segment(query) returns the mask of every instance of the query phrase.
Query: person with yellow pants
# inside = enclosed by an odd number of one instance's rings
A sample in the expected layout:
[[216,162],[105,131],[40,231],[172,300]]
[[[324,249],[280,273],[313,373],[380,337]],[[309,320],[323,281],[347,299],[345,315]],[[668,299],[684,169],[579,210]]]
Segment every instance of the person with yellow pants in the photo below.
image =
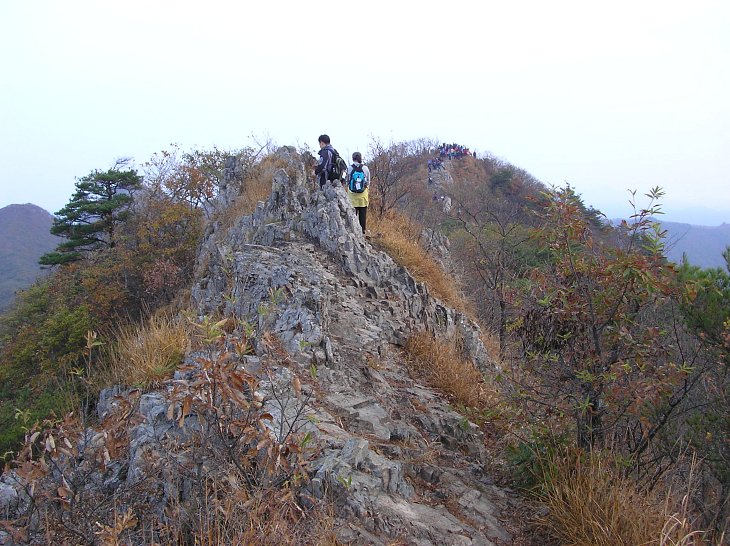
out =
[[367,208],[369,203],[370,172],[367,166],[362,163],[362,156],[360,152],[354,152],[352,156],[353,163],[348,167],[347,180],[347,190],[350,201],[354,208],[364,235],[366,229]]

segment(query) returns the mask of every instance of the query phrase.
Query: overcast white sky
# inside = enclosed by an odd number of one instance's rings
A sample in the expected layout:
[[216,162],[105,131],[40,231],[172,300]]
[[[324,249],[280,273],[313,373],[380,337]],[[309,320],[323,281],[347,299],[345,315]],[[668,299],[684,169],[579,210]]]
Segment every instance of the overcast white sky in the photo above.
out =
[[71,196],[76,178],[111,166],[117,157],[131,156],[140,164],[175,142],[184,147],[236,149],[252,144],[251,136],[315,148],[317,136],[325,131],[342,154],[366,149],[372,135],[385,141],[426,138],[457,142],[504,159],[549,184],[571,183],[589,204],[612,216],[627,215],[627,188],[644,193],[657,184],[665,188],[667,220],[689,206],[725,210],[724,220],[730,222],[730,3],[726,0],[617,0],[601,3],[589,0],[373,1],[245,1],[129,0],[114,3],[97,0],[0,0],[0,205],[31,202],[56,212]]

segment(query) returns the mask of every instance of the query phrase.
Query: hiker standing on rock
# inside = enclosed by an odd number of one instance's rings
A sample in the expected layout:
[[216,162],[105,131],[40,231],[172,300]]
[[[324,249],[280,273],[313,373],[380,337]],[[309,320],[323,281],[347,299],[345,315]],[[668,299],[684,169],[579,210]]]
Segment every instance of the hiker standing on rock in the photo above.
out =
[[315,168],[315,174],[319,182],[320,189],[322,189],[330,178],[334,161],[335,151],[330,142],[330,136],[323,134],[318,137],[320,149],[318,153],[320,158],[318,164]]
[[362,164],[362,156],[360,152],[354,152],[352,156],[353,163],[348,168],[347,175],[348,185],[347,183],[348,195],[358,218],[363,234],[366,230],[366,218],[369,201],[370,172],[367,166]]

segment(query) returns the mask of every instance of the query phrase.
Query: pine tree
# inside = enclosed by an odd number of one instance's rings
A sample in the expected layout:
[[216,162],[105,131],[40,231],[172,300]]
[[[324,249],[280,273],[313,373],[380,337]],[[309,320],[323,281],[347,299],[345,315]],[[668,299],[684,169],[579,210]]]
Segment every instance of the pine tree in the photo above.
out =
[[135,170],[119,170],[117,166],[105,172],[96,170],[75,182],[76,191],[66,206],[56,213],[56,217],[50,232],[68,240],[59,245],[55,251],[43,255],[38,262],[42,265],[60,265],[80,260],[86,252],[106,248],[113,248],[116,242],[116,230],[119,224],[125,220],[132,202],[134,191],[141,187],[142,179]]

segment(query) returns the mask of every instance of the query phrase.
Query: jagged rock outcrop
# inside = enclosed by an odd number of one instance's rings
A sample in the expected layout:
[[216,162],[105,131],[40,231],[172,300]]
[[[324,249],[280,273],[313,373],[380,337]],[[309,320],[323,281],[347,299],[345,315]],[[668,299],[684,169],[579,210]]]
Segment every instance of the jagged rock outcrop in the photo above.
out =
[[[363,236],[344,190],[336,186],[316,190],[307,185],[304,163],[292,148],[281,148],[275,160],[283,166],[273,176],[271,196],[252,213],[227,226],[222,220],[211,224],[199,253],[191,300],[201,318],[235,317],[232,336],[253,331],[254,354],[241,354],[235,365],[250,376],[258,376],[255,392],[244,393],[268,416],[263,434],[279,440],[291,430],[308,435],[311,456],[307,461],[308,482],[302,486],[300,500],[333,499],[338,539],[348,544],[483,545],[511,543],[502,514],[512,500],[484,473],[486,454],[480,429],[452,409],[442,396],[412,378],[400,348],[413,332],[427,330],[442,336],[457,336],[464,351],[485,371],[494,367],[480,339],[479,328],[464,315],[434,298],[426,287]],[[100,421],[111,420],[115,426],[103,432],[85,431],[75,445],[74,464],[90,464],[102,453],[103,468],[83,473],[96,489],[111,492],[134,489],[144,492],[146,508],[164,522],[170,507],[190,499],[192,483],[183,475],[158,477],[152,491],[144,490],[145,476],[161,470],[160,459],[173,459],[171,468],[194,468],[197,475],[218,478],[215,462],[196,450],[170,450],[206,426],[194,410],[181,410],[184,398],[173,393],[201,382],[193,377],[203,361],[216,355],[188,354],[185,365],[163,391],[143,393],[136,389],[111,388],[103,392],[96,407]],[[19,512],[27,499],[21,481],[7,474],[0,483],[0,508],[8,513]],[[239,166],[232,163],[216,206],[225,210],[237,197]],[[432,234],[433,250],[446,259],[447,242]],[[103,445],[120,446],[120,459],[110,459]],[[0,544],[14,544],[6,534],[0,532]],[[212,399],[207,391],[198,391],[198,400]],[[272,355],[273,340],[280,351]]]
[[451,258],[449,249],[450,243],[448,237],[436,230],[429,228],[425,228],[422,233],[419,241],[424,250],[426,250],[430,256],[438,262],[442,269],[454,275],[457,268]]
[[485,370],[492,366],[479,337],[479,329],[462,314],[432,297],[427,289],[387,255],[374,249],[361,232],[345,192],[337,186],[314,191],[307,186],[303,163],[292,148],[283,148],[277,153],[286,166],[276,172],[269,201],[259,204],[253,215],[241,218],[231,227],[213,223],[199,255],[199,279],[191,291],[200,315],[235,316],[279,337],[290,358],[293,373],[307,372],[313,364],[318,369],[314,394],[307,417],[322,454],[311,468],[313,478],[308,488],[315,497],[333,491],[337,500],[341,539],[358,543],[385,544],[397,538],[411,544],[488,544],[505,542],[509,537],[498,520],[503,495],[480,470],[484,455],[480,432],[434,392],[411,379],[397,350],[414,331],[426,329],[441,335],[458,335],[476,363]]
[[453,185],[454,181],[450,171],[450,166],[451,160],[443,163],[441,168],[433,169],[429,174],[429,186],[433,194],[434,199],[438,201],[444,213],[449,213],[452,207],[452,202],[447,190],[449,186]]
[[[425,284],[416,282],[406,269],[396,264],[387,254],[374,250],[357,227],[357,222],[344,190],[328,186],[322,191],[312,191],[307,187],[303,164],[292,149],[282,148],[278,153],[290,166],[275,173],[270,199],[259,205],[253,215],[241,218],[233,227],[223,230],[220,224],[213,223],[198,257],[200,279],[193,288],[193,297],[202,315],[217,311],[222,314],[257,319],[255,311],[270,298],[271,291],[283,290],[287,295],[286,308],[273,325],[258,324],[259,328],[273,326],[273,331],[282,336],[288,350],[300,360],[316,357],[331,344],[333,337],[357,337],[360,350],[376,350],[379,342],[401,344],[410,333],[417,329],[427,329],[449,335],[459,333],[478,366],[488,370],[492,365],[479,339],[479,329],[461,313],[447,307],[430,295]],[[356,334],[345,332],[340,326],[345,321]]]

